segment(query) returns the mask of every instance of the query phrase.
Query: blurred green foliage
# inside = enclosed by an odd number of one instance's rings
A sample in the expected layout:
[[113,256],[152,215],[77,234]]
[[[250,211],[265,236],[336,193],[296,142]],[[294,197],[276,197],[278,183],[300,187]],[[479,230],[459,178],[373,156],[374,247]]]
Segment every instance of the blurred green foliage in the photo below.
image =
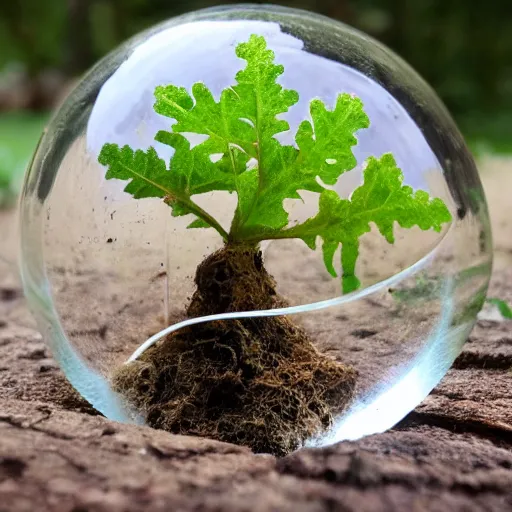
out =
[[16,196],[21,184],[22,177],[31,155],[41,134],[46,119],[46,115],[27,113],[0,114],[0,206],[2,206]]
[[[346,22],[371,34],[390,46],[414,66],[436,89],[455,114],[460,115],[475,108],[498,110],[512,105],[512,32],[508,26],[512,16],[512,3],[508,0],[490,0],[486,2],[470,2],[462,0],[289,0],[277,3],[312,10]],[[8,61],[21,60],[32,73],[49,66],[67,69],[74,72],[83,70],[124,39],[150,25],[180,13],[207,6],[235,2],[203,0],[49,0],[18,0],[0,2],[0,67]]]
[[[458,0],[275,0],[279,4],[312,10],[345,22],[370,34],[388,45],[415,67],[433,86],[443,99],[476,149],[489,148],[489,143],[482,144],[480,140],[491,141],[490,149],[507,150],[512,146],[512,129],[508,120],[512,111],[512,57],[512,2],[508,0],[489,0],[485,2]],[[15,62],[21,63],[29,75],[36,75],[45,69],[57,69],[70,76],[82,72],[123,40],[153,24],[181,13],[204,7],[236,2],[207,0],[18,0],[0,2],[0,84],[2,79],[1,70]]]

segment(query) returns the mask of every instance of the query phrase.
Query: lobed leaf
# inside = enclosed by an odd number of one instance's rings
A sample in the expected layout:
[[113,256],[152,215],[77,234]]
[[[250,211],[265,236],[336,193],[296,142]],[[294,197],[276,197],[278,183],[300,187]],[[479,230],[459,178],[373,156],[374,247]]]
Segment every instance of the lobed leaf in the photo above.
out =
[[259,183],[258,194],[244,218],[244,229],[240,236],[252,236],[259,231],[264,233],[270,230],[283,229],[288,223],[288,214],[282,205],[285,199],[300,199],[299,190],[321,192],[324,188],[317,178],[330,185],[334,184],[342,173],[355,167],[356,161],[351,149],[357,142],[355,132],[369,125],[369,120],[364,112],[361,100],[348,94],[340,94],[333,110],[328,110],[320,100],[312,101],[310,107],[312,122],[308,121],[301,123],[296,136],[298,148],[282,145],[274,138],[262,142],[259,163]]
[[334,255],[341,243],[342,248],[341,255],[343,289],[345,293],[353,290],[359,287],[359,282],[355,275],[355,269],[359,251],[359,238],[365,233],[370,231],[370,223],[374,223],[389,243],[394,243],[394,235],[393,231],[395,222],[405,229],[417,225],[423,230],[433,229],[439,233],[443,223],[449,222],[452,217],[446,205],[438,198],[431,199],[425,191],[413,192],[411,187],[403,185],[403,175],[391,154],[385,154],[379,159],[372,157],[368,158],[363,184],[354,191],[350,200],[341,198],[332,190],[324,190],[319,197],[319,213],[302,224],[288,230],[288,235],[303,239],[311,249],[316,246],[316,238],[320,237],[323,241],[322,248],[326,267],[332,275],[336,276],[333,261]]
[[194,214],[199,216],[189,227],[219,227],[207,219],[200,217],[205,213],[191,200],[191,196],[214,189],[234,191],[234,178],[231,173],[223,172],[221,167],[215,165],[204,150],[198,146],[191,149],[189,141],[180,134],[171,134],[167,132],[157,132],[156,140],[173,147],[175,151],[168,170],[163,159],[159,158],[153,146],[146,150],[134,150],[128,146],[120,147],[116,144],[104,144],[97,161],[107,166],[106,179],[117,179],[129,181],[124,190],[137,199],[155,197],[162,198],[172,209],[172,216],[179,216]]

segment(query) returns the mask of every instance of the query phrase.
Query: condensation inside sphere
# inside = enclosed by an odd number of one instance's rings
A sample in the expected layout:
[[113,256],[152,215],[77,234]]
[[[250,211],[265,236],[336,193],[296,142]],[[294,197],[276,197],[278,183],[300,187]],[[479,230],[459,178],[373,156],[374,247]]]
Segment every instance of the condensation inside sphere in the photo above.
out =
[[[354,395],[323,431],[305,440],[305,444],[326,444],[389,429],[424,398],[448,370],[470,332],[486,291],[491,267],[490,232],[485,201],[475,165],[455,125],[431,89],[397,56],[370,38],[342,24],[310,13],[282,8],[237,6],[195,12],[169,21],[137,36],[100,62],[74,90],[48,127],[27,175],[21,204],[23,275],[26,294],[52,352],[74,387],[103,414],[115,420],[145,423],[146,414],[113,389],[111,376],[149,337],[187,318],[186,308],[195,290],[194,275],[203,259],[224,245],[215,229],[187,229],[191,216],[172,217],[170,208],[159,198],[135,199],[124,191],[126,181],[105,179],[106,168],[98,163],[98,156],[105,142],[145,150],[152,146],[164,161],[172,161],[174,149],[154,140],[158,130],[170,130],[174,121],[154,112],[155,87],[171,84],[190,90],[195,82],[203,82],[218,100],[222,91],[235,84],[235,76],[246,64],[234,51],[253,34],[262,35],[285,71],[277,80],[284,88],[297,90],[300,100],[279,118],[288,121],[290,129],[275,136],[282,144],[295,145],[294,137],[301,122],[310,119],[310,101],[320,98],[330,110],[341,92],[361,98],[371,126],[356,132],[357,144],[352,148],[357,164],[331,187],[345,199],[361,184],[366,158],[392,152],[406,184],[443,200],[453,216],[440,232],[394,226],[395,244],[388,243],[374,224],[361,238],[356,271],[362,287],[344,296],[340,279],[331,277],[322,259],[321,242],[314,251],[299,239],[265,241],[261,245],[265,267],[275,280],[277,292],[287,301],[286,317],[305,330],[319,351],[355,369],[357,376]],[[193,196],[197,203],[228,229],[237,204],[237,193],[216,191]],[[301,199],[285,200],[291,226],[318,213],[318,193],[301,191]],[[208,137],[186,134],[193,147]],[[334,259],[338,275],[341,271],[339,248]]]

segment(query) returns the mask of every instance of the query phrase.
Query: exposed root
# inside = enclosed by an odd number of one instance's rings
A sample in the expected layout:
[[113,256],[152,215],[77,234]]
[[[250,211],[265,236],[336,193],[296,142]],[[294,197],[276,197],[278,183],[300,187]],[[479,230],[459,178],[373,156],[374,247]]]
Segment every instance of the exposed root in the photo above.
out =
[[[113,378],[114,387],[145,414],[149,425],[175,433],[202,436],[248,446],[254,451],[283,455],[301,446],[305,440],[320,433],[331,425],[333,416],[344,410],[354,394],[356,374],[354,370],[318,352],[305,332],[285,317],[262,318],[211,322],[182,329],[148,350],[136,361],[118,369]],[[198,268],[196,276],[197,289],[188,308],[189,317],[224,312],[274,308],[284,305],[284,301],[276,294],[274,281],[263,267],[260,252],[252,248],[226,247],[207,258]]]

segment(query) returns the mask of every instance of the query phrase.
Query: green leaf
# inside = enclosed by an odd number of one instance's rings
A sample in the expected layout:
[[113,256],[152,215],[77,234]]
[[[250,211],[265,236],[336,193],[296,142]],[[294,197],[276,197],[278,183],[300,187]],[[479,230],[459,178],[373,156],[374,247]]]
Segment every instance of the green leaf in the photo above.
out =
[[230,145],[236,144],[253,157],[257,156],[257,144],[264,138],[269,138],[278,133],[289,129],[288,123],[283,120],[278,120],[276,116],[285,112],[298,101],[297,91],[284,90],[277,82],[277,78],[284,72],[283,66],[274,64],[274,52],[268,49],[264,37],[252,35],[247,43],[240,43],[236,49],[237,56],[247,61],[246,67],[235,75],[237,84],[223,90],[217,103],[205,84],[198,82],[192,86],[192,97],[184,88],[171,85],[157,87],[155,91],[155,112],[177,120],[172,128],[174,132],[187,132],[207,135],[216,142],[210,147],[218,152],[224,153]]
[[203,220],[198,218],[188,225],[187,228],[191,229],[194,228],[207,228],[211,227],[207,222]]
[[333,110],[328,110],[323,102],[319,100],[313,100],[310,105],[310,112],[313,123],[304,120],[299,127],[296,137],[296,141],[300,149],[299,163],[302,171],[319,176],[322,181],[329,185],[334,185],[342,173],[355,167],[356,161],[351,148],[358,143],[354,133],[358,130],[369,127],[369,120],[363,109],[363,105],[361,100],[348,94],[340,94]]
[[[191,200],[191,196],[211,189],[232,191],[234,186],[232,174],[221,172],[198,146],[192,149],[187,139],[180,135],[159,132],[156,139],[175,148],[169,171],[152,146],[147,151],[139,150],[133,151],[128,145],[121,148],[115,144],[105,144],[102,149],[98,158],[99,163],[108,167],[105,179],[117,179],[130,181],[123,190],[137,199],[154,197],[163,199],[172,209],[173,217],[192,214],[202,221],[201,227],[212,226],[227,240],[227,234],[219,224]],[[191,223],[191,227],[199,227],[198,221]]]
[[316,176],[312,173],[301,173],[295,164],[298,156],[297,150],[291,146],[283,146],[275,139],[265,140],[261,145],[261,152],[259,162],[257,180],[249,179],[252,185],[244,195],[239,205],[240,219],[235,232],[240,238],[258,236],[259,233],[264,234],[269,231],[281,229],[288,224],[288,214],[284,208],[283,201],[287,198],[300,199],[299,189],[320,192],[323,188],[316,182]]
[[172,127],[172,131],[176,133],[192,133],[208,135],[210,138],[209,147],[212,153],[226,153],[231,144],[235,144],[241,147],[247,152],[253,152],[249,142],[251,133],[251,127],[233,115],[233,111],[229,106],[235,99],[228,96],[235,94],[224,89],[220,102],[216,102],[212,94],[203,83],[195,83],[192,88],[192,96],[183,88],[172,85],[164,86],[158,86],[155,90],[156,101],[154,106],[155,112],[178,121]]
[[[164,131],[160,131],[155,135],[155,140],[174,148],[175,152],[170,162],[169,174],[173,189],[181,191],[188,197],[214,190],[225,190],[231,192],[235,190],[235,176],[226,168],[223,162],[213,163],[206,146],[198,145],[191,149],[190,143],[183,135],[171,133]],[[232,150],[232,156],[239,166],[245,167],[247,160],[246,155],[237,150]]]
[[348,94],[339,94],[334,110],[330,110],[319,100],[312,101],[310,107],[312,122],[306,121],[301,123],[296,136],[296,140],[299,150],[291,146],[283,146],[273,138],[262,142],[259,163],[259,188],[250,208],[243,218],[244,229],[239,235],[250,236],[259,231],[264,233],[270,230],[283,229],[288,223],[288,214],[282,205],[286,198],[301,199],[300,190],[320,192],[324,189],[317,178],[330,185],[334,184],[342,173],[355,167],[356,161],[351,148],[358,142],[354,134],[358,130],[369,126],[369,120],[364,112],[361,100]]
[[499,311],[503,318],[508,319],[512,319],[512,310],[508,304],[503,300],[496,298],[487,298],[486,301],[491,304],[497,307]]
[[431,199],[425,191],[413,192],[411,187],[402,185],[403,175],[391,154],[385,154],[379,159],[369,157],[365,171],[363,184],[354,191],[350,200],[340,198],[335,191],[327,190],[323,191],[320,196],[318,214],[305,222],[282,232],[278,238],[290,237],[301,238],[311,247],[311,238],[319,236],[323,241],[324,260],[329,273],[335,274],[333,263],[334,254],[341,243],[342,247],[343,290],[348,292],[358,288],[360,283],[355,276],[355,269],[359,251],[359,238],[365,233],[370,231],[370,223],[374,223],[389,243],[394,243],[393,229],[395,222],[406,229],[416,225],[423,230],[432,229],[439,232],[443,224],[451,220],[451,213],[440,199]]
[[[222,154],[220,164],[237,176],[245,172],[248,158],[256,158],[259,171],[254,181],[255,170],[251,175],[236,181],[235,187],[239,200],[233,224],[233,231],[237,231],[240,225],[246,223],[252,210],[256,207],[256,224],[274,228],[286,225],[287,216],[282,206],[283,198],[291,196],[285,192],[279,195],[273,179],[265,179],[268,174],[279,174],[279,169],[275,167],[275,160],[280,159],[281,145],[273,138],[276,134],[290,129],[287,122],[275,117],[284,113],[299,100],[297,92],[283,89],[277,80],[284,70],[283,66],[274,64],[274,52],[268,49],[263,36],[252,35],[247,43],[240,43],[236,49],[237,56],[246,61],[246,67],[236,74],[236,84],[223,90],[218,103],[203,83],[193,84],[191,97],[185,89],[172,85],[155,88],[155,112],[177,120],[172,127],[173,132],[190,132],[207,135],[208,139],[201,144],[209,154]],[[257,202],[260,197],[268,206],[272,201],[272,207],[262,212]],[[245,153],[246,159],[233,157],[232,150]],[[296,150],[289,148],[291,163],[296,156]],[[278,210],[278,217],[274,217],[274,210]],[[289,181],[289,175],[281,177]],[[273,188],[272,194],[267,192]]]
[[236,74],[236,84],[233,89],[236,99],[227,91],[227,96],[233,100],[231,104],[237,108],[236,115],[241,119],[248,119],[254,127],[252,141],[259,144],[262,140],[271,138],[276,134],[290,129],[288,123],[281,119],[276,119],[277,115],[287,112],[289,108],[298,102],[299,96],[296,91],[283,89],[276,81],[284,71],[284,66],[274,64],[275,53],[269,49],[263,36],[251,35],[248,42],[239,44],[236,49],[236,55],[247,62],[247,66]]
[[154,197],[162,198],[171,193],[172,185],[170,175],[166,168],[165,162],[159,158],[154,148],[150,148],[146,151],[139,150],[133,151],[130,147],[126,145],[121,148],[116,144],[105,144],[102,149],[98,158],[99,163],[108,167],[105,177],[108,179],[130,180],[125,189],[126,192],[131,194],[135,199]]

